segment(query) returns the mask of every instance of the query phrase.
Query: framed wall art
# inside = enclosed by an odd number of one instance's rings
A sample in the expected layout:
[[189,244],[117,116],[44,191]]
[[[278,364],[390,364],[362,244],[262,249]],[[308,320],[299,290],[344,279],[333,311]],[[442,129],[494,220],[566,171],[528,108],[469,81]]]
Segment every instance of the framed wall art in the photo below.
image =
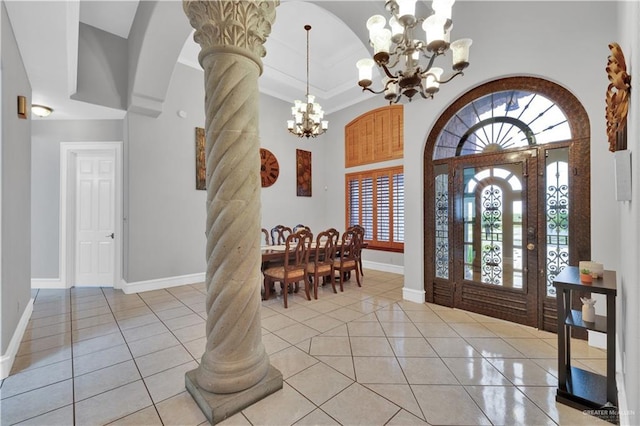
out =
[[312,169],[311,152],[298,149],[296,151],[296,172],[297,180],[296,178],[297,196],[303,196],[312,197]]
[[195,138],[195,150],[196,156],[195,160],[196,180],[196,190],[206,190],[206,165],[205,142],[205,135],[204,128],[196,127]]

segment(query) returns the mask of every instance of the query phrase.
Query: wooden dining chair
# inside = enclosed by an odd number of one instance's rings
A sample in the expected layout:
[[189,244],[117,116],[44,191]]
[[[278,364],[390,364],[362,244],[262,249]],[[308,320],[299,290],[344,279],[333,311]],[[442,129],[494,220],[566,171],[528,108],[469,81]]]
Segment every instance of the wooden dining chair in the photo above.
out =
[[358,232],[354,229],[350,228],[343,233],[340,248],[340,256],[334,262],[334,270],[339,273],[340,285],[340,290],[343,291],[343,282],[345,278],[345,274],[355,270],[357,285],[361,288],[359,267],[356,255],[360,250],[361,242]]
[[285,242],[284,263],[282,266],[271,267],[264,270],[264,280],[265,300],[270,298],[271,285],[275,282],[281,282],[284,303],[284,307],[288,308],[288,302],[287,297],[290,284],[295,284],[304,281],[305,289],[307,300],[311,300],[309,291],[310,285],[306,271],[313,238],[313,234],[305,229],[296,233],[292,233],[287,237]]
[[291,228],[283,225],[277,225],[271,229],[270,234],[271,232],[271,241],[273,245],[280,245],[285,244],[287,237],[293,233]]
[[352,229],[356,232],[360,241],[358,252],[355,254],[359,267],[360,274],[363,276],[364,275],[363,271],[362,262],[362,244],[364,240],[365,228],[358,224],[357,224],[350,227]]
[[333,292],[337,293],[335,286],[334,273],[334,266],[336,246],[331,232],[328,230],[321,232],[317,235],[315,247],[313,250],[313,259],[310,259],[307,265],[307,276],[313,276],[312,284],[314,291],[314,299],[317,299],[318,287],[320,278],[325,279],[328,277],[333,288]]
[[268,246],[271,245],[271,241],[269,233],[267,229],[263,228],[262,227],[261,231],[264,236],[264,245]]
[[306,229],[310,231],[310,228],[308,226],[301,224],[297,224],[294,228],[293,226],[293,231],[294,233],[301,229]]

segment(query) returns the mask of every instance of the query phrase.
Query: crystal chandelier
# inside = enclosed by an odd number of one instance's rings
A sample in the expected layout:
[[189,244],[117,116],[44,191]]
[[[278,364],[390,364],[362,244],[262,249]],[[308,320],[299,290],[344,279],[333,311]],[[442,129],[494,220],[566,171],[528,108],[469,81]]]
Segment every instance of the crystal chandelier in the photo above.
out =
[[[359,60],[356,65],[359,71],[359,85],[362,89],[377,94],[384,93],[385,98],[391,103],[397,103],[404,94],[410,101],[417,93],[425,99],[432,98],[439,89],[440,84],[447,83],[462,72],[469,64],[469,48],[472,43],[472,39],[462,39],[449,43],[452,26],[451,13],[454,0],[433,0],[432,4],[433,14],[426,18],[416,18],[415,13],[416,0],[387,0],[385,6],[392,16],[389,20],[390,29],[385,27],[386,21],[382,15],[371,16],[367,22],[370,42],[374,49],[373,59],[368,58]],[[442,78],[444,70],[433,65],[437,57],[445,54],[452,51],[453,69],[454,73],[446,78]],[[374,91],[369,87],[372,83],[372,70],[375,63],[384,70],[383,87],[380,91]],[[417,28],[420,23],[424,32],[425,40],[418,39]],[[402,68],[394,71],[395,66]]]
[[319,104],[315,100],[315,96],[309,94],[309,37],[310,25],[305,25],[304,28],[307,32],[307,52],[306,75],[307,79],[306,84],[306,102],[295,100],[294,105],[291,109],[294,119],[287,121],[288,130],[299,137],[315,137],[324,133],[328,128],[328,120],[323,120],[324,112]]

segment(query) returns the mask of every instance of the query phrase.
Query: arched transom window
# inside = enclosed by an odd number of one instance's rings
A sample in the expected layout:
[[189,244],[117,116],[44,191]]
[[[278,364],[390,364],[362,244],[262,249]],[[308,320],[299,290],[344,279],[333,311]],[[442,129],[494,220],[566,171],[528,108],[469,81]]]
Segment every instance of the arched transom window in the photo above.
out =
[[469,103],[452,116],[444,127],[434,149],[434,160],[473,154],[496,152],[504,150],[571,139],[572,135],[567,118],[563,112],[553,101],[538,93],[519,90],[509,90],[489,94],[474,100]]

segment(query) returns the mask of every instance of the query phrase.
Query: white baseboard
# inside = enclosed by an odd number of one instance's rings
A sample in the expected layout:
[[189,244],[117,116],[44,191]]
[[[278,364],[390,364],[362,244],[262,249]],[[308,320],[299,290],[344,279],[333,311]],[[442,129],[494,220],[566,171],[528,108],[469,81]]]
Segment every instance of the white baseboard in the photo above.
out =
[[403,290],[403,299],[409,301],[422,304],[425,303],[425,291],[423,290],[419,290],[411,289],[404,287]]
[[395,265],[383,263],[369,261],[363,260],[363,267],[369,269],[380,271],[393,273],[400,274],[404,274],[404,267],[399,265]]
[[178,286],[203,282],[205,279],[205,273],[195,273],[197,274],[192,274],[174,277],[165,278],[143,281],[129,283],[123,280],[121,283],[121,290],[126,294],[130,294],[173,287]]
[[0,356],[0,380],[4,379],[8,377],[20,345],[33,311],[33,305],[34,299],[31,297],[23,313],[11,339],[6,352]]
[[626,394],[624,369],[625,367],[622,362],[622,356],[619,344],[619,336],[616,336],[616,382],[618,393],[618,409],[620,426],[631,426],[636,424],[638,418],[636,417],[635,413],[630,413]]
[[44,279],[42,278],[31,278],[31,289],[66,289],[67,287],[63,284],[59,278]]

